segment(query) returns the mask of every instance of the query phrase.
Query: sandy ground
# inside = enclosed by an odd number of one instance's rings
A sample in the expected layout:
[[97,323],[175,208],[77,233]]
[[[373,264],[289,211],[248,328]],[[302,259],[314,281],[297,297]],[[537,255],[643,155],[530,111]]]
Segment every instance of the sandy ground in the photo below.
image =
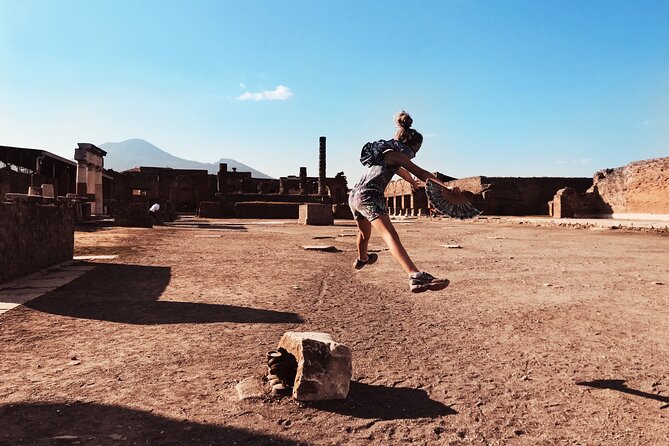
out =
[[[97,267],[71,283],[0,316],[0,444],[165,445],[366,445],[370,444],[489,445],[669,445],[669,237],[665,234],[607,230],[535,227],[500,221],[409,220],[395,225],[417,266],[452,281],[447,290],[411,295],[404,275],[376,235],[371,248],[381,249],[379,262],[358,272],[352,270],[355,242],[350,221],[327,227],[300,226],[292,222],[212,221],[189,219],[172,226],[149,229],[104,228],[76,234],[76,254],[119,254],[115,260],[95,261]],[[325,331],[353,350],[354,375],[348,400],[303,405],[288,398],[239,399],[236,386],[242,379],[262,379],[265,352],[274,348],[284,331]],[[332,244],[340,250],[334,253],[304,251],[301,245]],[[461,248],[447,249],[441,244],[459,244]]]

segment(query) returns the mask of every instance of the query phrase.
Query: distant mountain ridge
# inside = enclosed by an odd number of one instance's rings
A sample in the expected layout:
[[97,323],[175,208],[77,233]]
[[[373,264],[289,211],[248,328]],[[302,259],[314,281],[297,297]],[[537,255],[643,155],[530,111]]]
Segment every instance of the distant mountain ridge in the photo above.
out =
[[179,158],[142,139],[130,139],[120,142],[107,142],[99,145],[107,154],[104,161],[105,168],[122,171],[142,166],[151,167],[168,167],[178,169],[204,169],[213,174],[218,173],[219,163],[226,163],[229,171],[235,168],[241,172],[251,172],[253,178],[272,178],[272,177],[233,159],[222,158],[215,163],[205,163]]

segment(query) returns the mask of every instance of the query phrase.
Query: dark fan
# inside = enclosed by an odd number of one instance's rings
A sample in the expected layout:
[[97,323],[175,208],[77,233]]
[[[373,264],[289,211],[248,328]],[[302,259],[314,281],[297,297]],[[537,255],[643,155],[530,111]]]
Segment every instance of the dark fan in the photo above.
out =
[[425,183],[426,193],[431,204],[434,209],[441,214],[460,219],[468,219],[480,215],[481,211],[474,207],[466,197],[462,194],[456,194],[429,178]]

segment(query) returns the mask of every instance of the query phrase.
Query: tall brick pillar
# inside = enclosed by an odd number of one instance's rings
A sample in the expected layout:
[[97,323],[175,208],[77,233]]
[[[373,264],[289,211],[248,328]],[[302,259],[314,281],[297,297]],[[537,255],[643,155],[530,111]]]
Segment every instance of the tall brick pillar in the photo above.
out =
[[308,193],[307,190],[307,168],[305,167],[300,167],[299,178],[299,184],[300,194],[305,195]]
[[321,136],[319,140],[319,170],[318,191],[318,195],[322,197],[327,195],[326,190],[326,136]]
[[227,194],[227,163],[219,163],[219,170],[217,176],[217,191],[222,194]]

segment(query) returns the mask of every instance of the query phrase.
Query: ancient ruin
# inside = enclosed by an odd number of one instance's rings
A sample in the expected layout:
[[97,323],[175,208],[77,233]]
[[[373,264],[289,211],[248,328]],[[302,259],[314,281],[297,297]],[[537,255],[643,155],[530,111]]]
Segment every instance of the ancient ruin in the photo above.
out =
[[4,198],[6,193],[20,193],[27,194],[30,187],[39,187],[43,184],[48,184],[52,186],[54,197],[76,193],[77,164],[45,150],[0,146],[0,162],[2,166],[0,170],[0,197]]
[[278,180],[251,178],[250,174],[235,171],[227,172],[227,164],[221,164],[217,177],[217,189],[214,201],[200,203],[198,215],[202,217],[273,218],[296,219],[300,218],[300,204],[316,204],[327,205],[334,218],[352,218],[347,202],[348,187],[345,175],[341,172],[329,179],[326,175],[326,139],[322,136],[319,140],[319,177],[307,177],[307,167],[299,167],[299,176],[282,177]]
[[77,162],[76,193],[80,196],[87,196],[90,203],[90,214],[97,215],[105,214],[103,203],[104,199],[103,184],[103,172],[105,151],[90,143],[78,143],[78,147],[75,151],[74,157]]
[[625,166],[612,169],[607,169],[596,172],[593,176],[593,185],[586,191],[582,191],[568,187],[557,191],[554,197],[549,203],[550,215],[556,218],[591,217],[602,218],[651,219],[669,220],[669,157],[632,162]]
[[[284,385],[291,389],[293,398],[304,401],[339,399],[345,399],[348,394],[352,373],[352,354],[349,348],[342,344],[335,342],[330,334],[316,332],[287,332],[282,337],[278,345],[278,350],[287,352],[283,356],[292,356],[295,360],[296,369],[293,373],[290,362],[285,362],[286,373],[281,373],[278,368],[274,374],[276,377],[283,376]],[[290,378],[294,378],[294,382],[290,384]],[[274,371],[270,365],[270,372]]]
[[[450,186],[456,186],[463,190],[468,191],[472,204],[486,215],[503,215],[510,216],[533,215],[549,215],[548,203],[559,189],[566,187],[570,187],[578,191],[585,192],[592,184],[591,178],[533,177],[529,178],[515,177],[489,177],[481,176],[459,179],[455,179],[436,172],[435,175]],[[410,184],[402,179],[390,183],[385,193],[388,207],[392,215],[430,215],[428,203],[424,188],[420,188],[416,191],[412,191]]]
[[[0,208],[0,227],[3,253],[22,252],[20,258],[3,255],[2,281],[72,258],[73,228],[88,219],[106,219],[120,226],[147,227],[176,219],[178,213],[197,213],[200,217],[271,218],[295,219],[302,224],[330,225],[336,219],[352,219],[347,203],[348,187],[343,171],[332,177],[326,177],[326,138],[320,137],[318,150],[319,176],[308,177],[306,167],[299,167],[299,175],[270,179],[253,178],[250,172],[229,171],[226,164],[220,164],[218,173],[212,176],[204,170],[141,166],[122,172],[104,169],[105,151],[90,143],[79,143],[74,154],[76,163],[43,150],[0,146],[0,194],[5,201]],[[435,173],[441,180],[468,191],[473,204],[487,215],[549,215],[556,218],[588,217],[669,220],[669,157],[634,162],[625,166],[596,172],[592,178],[519,178],[482,176],[458,179]],[[400,179],[389,184],[385,192],[386,202],[391,215],[408,216],[431,215],[424,189],[412,190],[409,183]],[[161,207],[155,218],[148,214],[148,208],[156,202]],[[37,251],[50,253],[35,257]]]

